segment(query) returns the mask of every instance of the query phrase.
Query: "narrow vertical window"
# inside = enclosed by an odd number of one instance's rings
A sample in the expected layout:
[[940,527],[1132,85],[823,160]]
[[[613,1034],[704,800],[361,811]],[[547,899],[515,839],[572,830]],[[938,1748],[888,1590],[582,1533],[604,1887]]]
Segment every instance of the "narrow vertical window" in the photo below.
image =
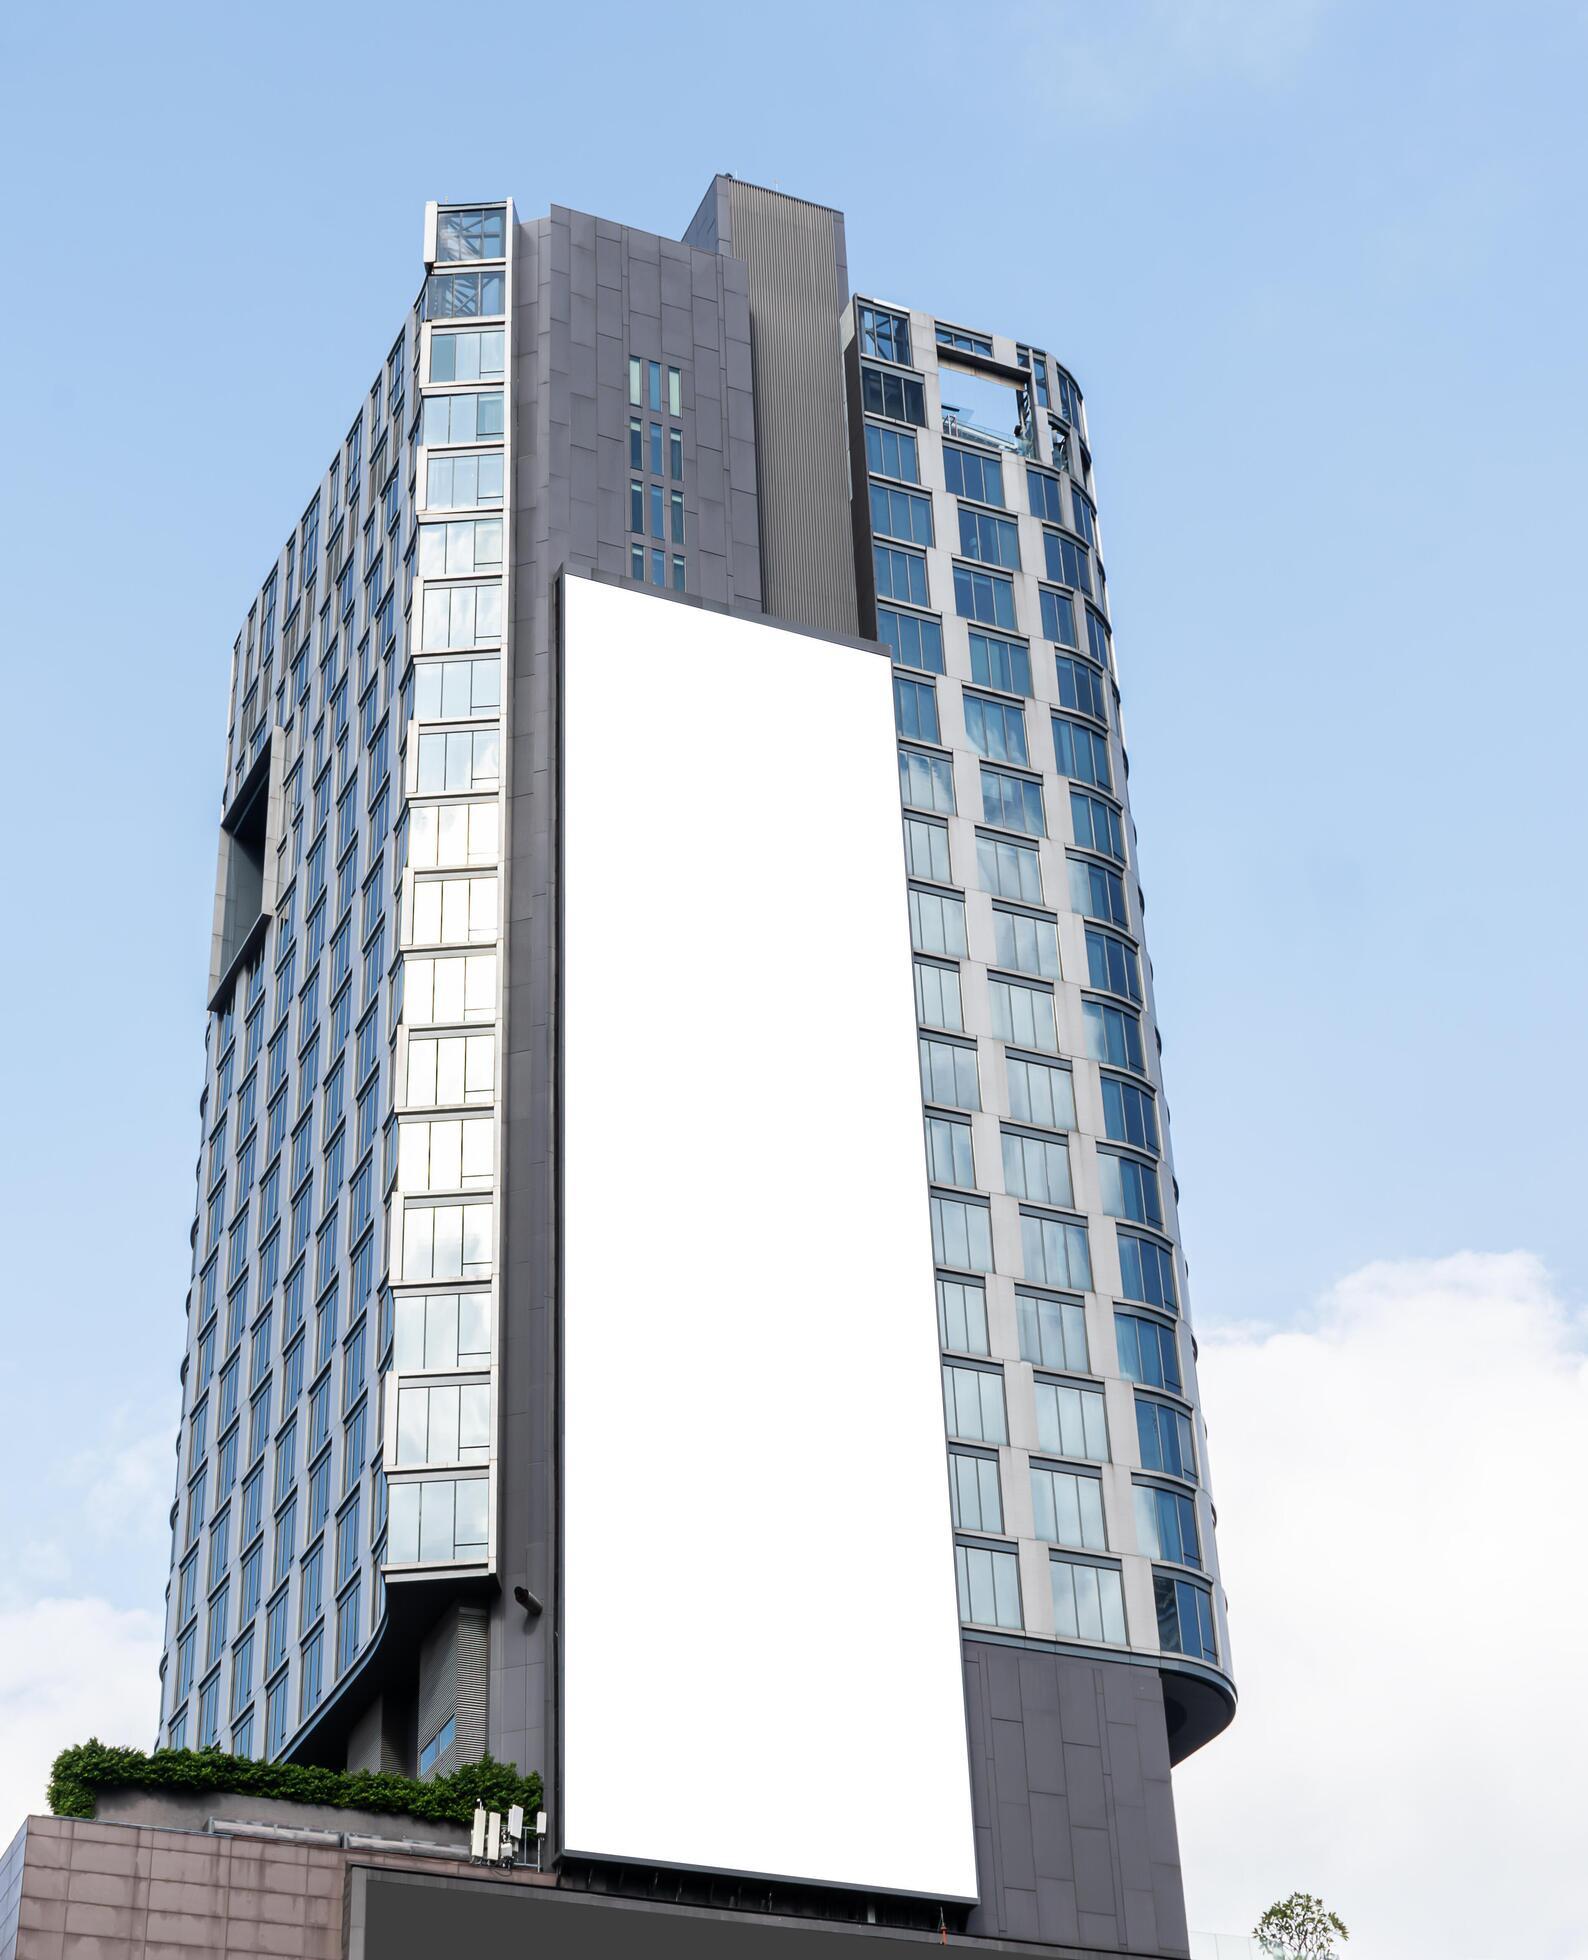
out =
[[660,363],[651,360],[648,364],[648,398],[647,405],[654,411],[661,410],[661,370]]
[[654,474],[661,474],[663,466],[662,456],[663,430],[659,422],[652,421],[649,425],[649,470]]
[[631,480],[630,489],[630,529],[637,533],[644,533],[644,486],[639,481]]
[[669,431],[669,475],[674,482],[683,482],[683,450],[682,429],[674,428]]
[[650,523],[650,533],[653,538],[664,538],[664,493],[661,485],[654,483],[649,485]]
[[685,523],[684,500],[681,492],[675,491],[670,494],[670,535],[672,543],[681,544],[685,541]]
[[639,542],[633,542],[631,546],[631,577],[641,581],[645,575],[645,548]]
[[676,416],[681,415],[681,371],[676,367],[668,367],[668,402],[669,412]]
[[642,423],[640,417],[631,417],[629,423],[629,458],[631,470],[637,471],[643,468]]
[[680,554],[675,554],[672,558],[672,589],[681,592],[685,590],[685,558]]
[[652,585],[662,589],[666,583],[666,554],[661,550],[653,549],[650,554],[650,572]]
[[632,405],[640,405],[642,397],[641,390],[641,362],[636,356],[629,359],[629,400]]

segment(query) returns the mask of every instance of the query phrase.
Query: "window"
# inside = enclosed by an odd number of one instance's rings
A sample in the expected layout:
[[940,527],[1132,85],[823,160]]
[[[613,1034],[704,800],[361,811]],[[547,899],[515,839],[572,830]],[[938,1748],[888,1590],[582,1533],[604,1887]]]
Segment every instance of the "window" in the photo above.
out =
[[939,345],[992,358],[993,346],[991,339],[983,335],[936,322],[935,331],[936,340]]
[[360,1639],[361,1601],[361,1582],[357,1581],[339,1598],[337,1608],[337,1671],[339,1676],[347,1672],[356,1657]]
[[926,558],[920,552],[874,543],[873,550],[876,590],[879,601],[892,600],[923,607],[929,604]]
[[402,1279],[406,1281],[488,1277],[492,1261],[493,1205],[489,1199],[478,1199],[458,1204],[429,1205],[411,1202],[404,1206],[402,1221]]
[[1028,695],[1032,692],[1029,650],[1023,643],[1005,640],[973,630],[968,634],[973,679],[977,684],[1006,692]]
[[919,378],[869,366],[863,363],[861,367],[862,408],[865,414],[924,427],[926,420],[923,384]]
[[505,309],[505,274],[501,271],[430,273],[425,286],[425,315],[428,320],[502,315]]
[[894,663],[940,674],[945,671],[941,625],[937,618],[901,612],[891,607],[878,606],[878,638],[889,647]]
[[1034,1383],[1039,1444],[1045,1452],[1096,1461],[1108,1461],[1108,1439],[1103,1392],[1039,1378]]
[[1029,1471],[1036,1535],[1047,1542],[1084,1550],[1103,1551],[1107,1549],[1100,1478],[1032,1463]]
[[427,578],[460,575],[489,570],[500,571],[502,561],[503,519],[495,517],[422,524],[419,529],[419,567],[421,575]]
[[1070,797],[1074,838],[1078,846],[1112,856],[1122,863],[1127,860],[1121,815],[1112,805],[1079,791],[1072,791]]
[[1049,406],[1049,395],[1047,358],[1043,350],[1031,348],[1021,345],[1016,350],[1018,364],[1027,368],[1032,375],[1037,404],[1044,409]]
[[917,438],[906,430],[885,427],[867,423],[865,427],[865,446],[868,471],[880,475],[892,477],[914,484],[920,483],[918,445]]
[[1172,1250],[1160,1243],[1121,1229],[1117,1233],[1121,1275],[1121,1289],[1125,1298],[1153,1306],[1170,1313],[1177,1310],[1177,1297]]
[[[403,964],[403,1019],[410,1025],[475,1022],[495,1019],[496,993],[496,954],[477,953],[447,958],[407,957]],[[409,1043],[409,1100],[414,1100],[414,1042]],[[470,1074],[467,1049],[464,1053],[464,1100],[468,1100]],[[436,1060],[438,1079],[442,1061],[438,1050]],[[481,1087],[477,1073],[473,1079],[475,1088]]]
[[479,1561],[486,1556],[488,1487],[486,1479],[425,1479],[394,1480],[389,1486],[388,1559],[397,1564],[437,1561]]
[[1056,665],[1059,701],[1064,707],[1102,721],[1107,719],[1105,683],[1103,677],[1085,661],[1056,655]]
[[1134,1502],[1139,1549],[1150,1557],[1200,1567],[1201,1563],[1194,1502],[1186,1494],[1160,1487],[1137,1483],[1134,1487]]
[[1091,1059],[1144,1073],[1144,1065],[1139,1017],[1128,1010],[1106,1003],[1084,1000],[1083,1005],[1083,1022],[1086,1038],[1086,1052]]
[[[411,1036],[408,1043],[407,1102],[415,1106],[445,1106],[492,1101],[495,1069],[495,1032],[467,1035]],[[431,967],[462,966],[462,962],[430,962]]]
[[502,452],[429,455],[427,459],[425,504],[427,509],[436,510],[500,507],[503,503],[504,469]]
[[436,252],[436,262],[501,258],[505,256],[505,208],[501,206],[445,208],[438,213]]
[[939,721],[935,689],[931,683],[915,681],[897,673],[893,678],[897,730],[903,737],[932,742],[940,741]]
[[431,1464],[482,1463],[488,1459],[490,1442],[490,1388],[484,1382],[403,1387],[398,1392],[396,1463],[400,1466]]
[[1155,1099],[1151,1092],[1137,1084],[1106,1075],[1102,1079],[1106,1135],[1110,1140],[1129,1144],[1157,1153],[1160,1145]]
[[1038,1284],[1081,1291],[1090,1290],[1092,1279],[1086,1226],[1080,1222],[1022,1210],[1021,1216],[1022,1256],[1025,1278]]
[[1022,1625],[1016,1552],[992,1547],[956,1544],[955,1553],[960,1615],[963,1622],[1018,1630]]
[[1079,432],[1082,426],[1082,400],[1080,392],[1073,380],[1063,369],[1055,366],[1054,375],[1058,409],[1063,419]]
[[1085,1373],[1089,1367],[1084,1309],[1080,1301],[1059,1299],[1017,1289],[1016,1304],[1021,1358],[1041,1366]]
[[1160,1647],[1165,1651],[1180,1653],[1199,1660],[1216,1664],[1218,1656],[1214,1631],[1211,1595],[1205,1587],[1191,1580],[1154,1573],[1154,1599]]
[[1157,1171],[1154,1166],[1137,1159],[1101,1150],[1098,1155],[1103,1211],[1110,1216],[1161,1229],[1163,1221]]
[[873,481],[869,487],[871,526],[874,534],[897,538],[916,545],[929,546],[934,542],[930,499],[921,494]]
[[955,1363],[944,1363],[942,1371],[946,1426],[951,1437],[989,1444],[1002,1444],[1008,1441],[1001,1371],[994,1369],[973,1368]]
[[489,1189],[493,1180],[494,1120],[488,1114],[464,1119],[405,1120],[399,1125],[397,1188],[404,1192],[475,1190]]
[[1005,504],[1001,461],[995,456],[945,443],[943,452],[947,487],[951,493],[977,502],[1001,507]]
[[1062,524],[1064,520],[1059,478],[1028,464],[1026,471],[1029,510],[1032,515],[1049,523]]
[[1073,529],[1085,542],[1088,547],[1096,549],[1095,510],[1089,499],[1072,481],[1071,486],[1071,500],[1073,516]]
[[1111,669],[1112,663],[1110,639],[1108,625],[1089,605],[1086,609],[1087,640],[1090,654],[1102,666]]
[[[1017,527],[1013,520],[961,504],[959,508],[959,549],[962,556],[1015,571],[1021,567]],[[1011,591],[1009,625],[1013,624]],[[970,616],[983,617],[979,611]]]
[[1191,1422],[1182,1410],[1137,1392],[1136,1411],[1139,1449],[1143,1469],[1196,1481],[1196,1463]]
[[490,1294],[482,1293],[407,1295],[394,1302],[392,1368],[403,1374],[423,1370],[480,1367],[488,1365],[491,1353]]
[[994,762],[1012,763],[1017,766],[1030,766],[1023,710],[1015,705],[966,691],[961,695],[967,738],[983,757]]
[[1088,594],[1092,591],[1088,557],[1084,547],[1075,540],[1058,532],[1045,530],[1043,534],[1047,577],[1057,584],[1078,589]]
[[496,875],[471,876],[416,880],[414,887],[414,913],[410,937],[415,944],[454,943],[496,939],[498,896]]
[[925,891],[912,886],[909,891],[909,908],[913,946],[916,951],[948,958],[964,958],[967,954],[964,901],[955,894]]
[[1115,1312],[1116,1339],[1122,1372],[1130,1381],[1178,1394],[1183,1390],[1175,1330],[1172,1326],[1141,1316]]
[[1044,637],[1067,647],[1078,647],[1073,599],[1066,593],[1042,586],[1039,590],[1039,603],[1041,618],[1041,630]]
[[1000,1533],[1003,1527],[997,1458],[950,1449],[949,1461],[952,1522],[956,1529]]
[[668,508],[669,512],[669,538],[673,544],[683,544],[685,540],[685,506],[682,492],[672,490],[669,494]]
[[1042,1137],[1006,1128],[1001,1131],[1004,1188],[1012,1196],[1038,1203],[1068,1206],[1074,1202],[1067,1145],[1062,1138]]
[[865,302],[857,302],[857,323],[858,339],[862,353],[906,365],[911,362],[911,345],[908,319],[906,315]]
[[1070,858],[1070,906],[1087,919],[1102,919],[1106,925],[1130,925],[1129,916],[1125,910],[1125,880],[1107,864],[1093,864],[1084,858]]
[[1046,834],[1041,781],[1013,775],[983,763],[980,770],[984,820],[990,823],[1038,836]]
[[962,1353],[984,1355],[989,1352],[985,1289],[980,1281],[953,1279],[939,1276],[936,1282],[937,1307],[940,1341],[944,1348]]
[[907,870],[911,876],[945,883],[950,881],[950,863],[947,824],[908,814],[904,821]]
[[1058,1129],[1074,1129],[1076,1121],[1072,1079],[1068,1070],[1009,1052],[1005,1057],[1011,1112],[1015,1120]]
[[985,1272],[993,1270],[989,1203],[985,1200],[951,1197],[933,1192],[930,1202],[934,1257],[938,1264],[973,1272]]
[[1059,1637],[1121,1645],[1126,1639],[1121,1573],[1117,1567],[1096,1565],[1053,1556],[1050,1565],[1055,1631]]
[[1032,985],[990,974],[988,983],[993,1033],[1000,1039],[1019,1046],[1057,1052],[1057,1041],[1053,993],[1051,988]]
[[425,445],[463,444],[500,439],[504,432],[504,396],[501,389],[477,392],[427,396],[423,404],[420,440]]
[[683,451],[683,431],[675,427],[668,430],[669,478],[675,482],[682,482],[684,474]]
[[1064,775],[1108,790],[1112,787],[1107,737],[1085,724],[1057,714],[1051,718],[1057,770]]
[[[948,814],[955,811],[952,765],[950,757],[901,747],[899,751],[900,796],[904,804]],[[935,727],[935,694],[933,705]]]
[[1039,852],[1035,846],[979,831],[976,835],[978,879],[981,888],[999,897],[1041,903],[1042,895]]
[[919,1043],[923,1100],[956,1107],[975,1109],[980,1108],[976,1044],[972,1041],[958,1042],[922,1036]]
[[[499,853],[499,812],[495,802],[483,803],[409,806],[409,862],[417,869],[457,868],[495,863]],[[495,730],[477,736],[429,735],[419,737],[419,768],[432,775],[460,767],[470,771],[469,789],[490,790],[497,786],[498,746]],[[350,1008],[350,990],[345,990],[339,1003],[343,1021],[342,1038]]]
[[502,329],[434,333],[431,339],[431,362],[429,379],[436,383],[463,382],[500,377],[504,371],[504,333]]
[[1059,978],[1056,920],[996,906],[993,912],[995,935],[995,957],[999,965],[1053,979]]
[[917,958],[914,962],[914,980],[918,1021],[921,1025],[963,1031],[963,1011],[958,967]]
[[418,1773],[421,1779],[429,1776],[447,1750],[453,1747],[456,1740],[456,1718],[450,1716],[420,1750],[418,1761]]
[[1007,631],[1017,630],[1013,583],[1006,574],[978,570],[956,563],[954,567],[954,583],[956,610],[963,617]]
[[928,1113],[925,1120],[927,1154],[929,1177],[935,1182],[969,1187],[975,1185],[971,1130],[969,1122]]
[[421,646],[424,651],[447,650],[500,642],[502,630],[502,586],[498,581],[482,584],[426,587],[423,597]]

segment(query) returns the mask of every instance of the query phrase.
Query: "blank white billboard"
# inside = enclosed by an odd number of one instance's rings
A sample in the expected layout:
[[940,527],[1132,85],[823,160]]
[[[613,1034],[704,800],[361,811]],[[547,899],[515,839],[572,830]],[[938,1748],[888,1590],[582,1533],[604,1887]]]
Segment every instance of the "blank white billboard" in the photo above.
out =
[[562,1839],[571,1853],[960,1899],[977,1895],[889,667],[879,655],[570,576],[565,582],[561,710],[563,1444]]

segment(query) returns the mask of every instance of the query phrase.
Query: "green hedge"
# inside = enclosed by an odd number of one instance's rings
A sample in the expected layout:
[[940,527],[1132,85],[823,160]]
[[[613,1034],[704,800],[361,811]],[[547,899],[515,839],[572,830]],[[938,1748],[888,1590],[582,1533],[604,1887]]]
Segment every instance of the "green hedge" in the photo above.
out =
[[113,1788],[137,1788],[187,1793],[224,1792],[392,1814],[469,1825],[477,1803],[502,1812],[519,1803],[531,1815],[543,1805],[542,1780],[536,1773],[525,1776],[488,1756],[425,1782],[393,1774],[342,1771],[282,1762],[266,1762],[228,1756],[217,1749],[140,1751],[90,1741],[65,1749],[54,1761],[47,1796],[54,1815],[93,1818],[97,1791]]

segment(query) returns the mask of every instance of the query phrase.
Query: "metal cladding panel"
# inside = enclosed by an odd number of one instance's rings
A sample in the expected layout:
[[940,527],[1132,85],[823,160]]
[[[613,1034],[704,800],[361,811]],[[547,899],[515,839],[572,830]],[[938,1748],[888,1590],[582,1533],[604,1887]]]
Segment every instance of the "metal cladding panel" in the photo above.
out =
[[923,1164],[919,1088],[889,666],[871,652],[570,577],[563,604],[561,1041],[563,1334],[562,1839],[570,1853],[956,1899],[977,1895]]
[[754,389],[764,608],[769,614],[828,631],[853,634],[858,630],[854,560],[848,513],[849,491],[844,381],[840,348],[842,218],[839,212],[736,180],[727,185],[732,235],[728,249],[747,266],[754,356]]

